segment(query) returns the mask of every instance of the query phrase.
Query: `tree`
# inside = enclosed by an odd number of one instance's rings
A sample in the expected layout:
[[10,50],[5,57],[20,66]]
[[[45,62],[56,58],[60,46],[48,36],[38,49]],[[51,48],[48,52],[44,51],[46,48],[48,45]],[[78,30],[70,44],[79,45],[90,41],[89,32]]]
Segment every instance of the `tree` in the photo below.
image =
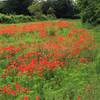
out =
[[99,23],[100,23],[100,1],[98,0],[77,0],[77,2],[79,9],[81,13],[80,12],[81,18],[83,23],[89,23],[93,25],[95,25]]
[[45,1],[42,8],[44,13],[47,14],[49,8],[51,8],[55,11],[55,15],[59,18],[63,17],[64,18],[68,17],[72,17],[74,13],[73,6],[73,4],[71,0],[49,0]]
[[28,8],[29,12],[33,15],[36,15],[38,13],[42,13],[42,6],[41,2],[36,1],[32,3]]
[[39,19],[43,20],[47,19],[47,16],[44,15],[42,9],[42,0],[41,2],[38,0],[34,1],[28,8],[28,9],[30,13],[35,19]]
[[72,17],[74,13],[73,10],[73,6],[71,0],[56,0],[54,3],[54,8],[56,12],[57,13],[55,13],[57,17],[64,17],[64,18],[68,17]]
[[47,14],[52,15],[54,15],[55,11],[52,7],[49,7],[48,12],[47,10]]
[[0,1],[0,13],[1,13],[4,6],[4,2]]
[[31,4],[33,0],[7,0],[3,9],[4,13],[8,13],[12,14],[10,13],[21,14],[28,14],[29,13],[27,8],[29,8],[27,7]]
[[50,14],[56,16],[58,18],[71,18],[74,14],[74,8],[72,0],[8,0],[5,4],[4,9],[3,7],[3,12],[10,14],[24,14],[37,15],[37,12],[40,16],[40,14],[44,14],[46,15]]

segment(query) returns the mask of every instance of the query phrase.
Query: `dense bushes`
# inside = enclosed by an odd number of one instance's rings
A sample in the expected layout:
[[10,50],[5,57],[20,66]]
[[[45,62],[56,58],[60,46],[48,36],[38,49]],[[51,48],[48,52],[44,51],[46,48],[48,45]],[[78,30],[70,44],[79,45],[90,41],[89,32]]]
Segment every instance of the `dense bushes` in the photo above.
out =
[[83,24],[84,23],[89,23],[93,25],[95,25],[99,23],[100,23],[100,1],[98,0],[77,0],[78,4],[81,14],[80,13]]
[[47,16],[41,13],[37,13],[35,16],[31,16],[19,15],[10,15],[0,14],[0,23],[5,23],[9,24],[14,23],[22,23],[35,21],[40,20],[41,21],[50,19],[48,20],[52,20],[56,18],[55,16],[49,15]]
[[7,16],[9,15],[0,14],[0,23],[14,23],[27,22],[31,22],[33,20],[32,17],[28,16],[20,15],[11,15]]

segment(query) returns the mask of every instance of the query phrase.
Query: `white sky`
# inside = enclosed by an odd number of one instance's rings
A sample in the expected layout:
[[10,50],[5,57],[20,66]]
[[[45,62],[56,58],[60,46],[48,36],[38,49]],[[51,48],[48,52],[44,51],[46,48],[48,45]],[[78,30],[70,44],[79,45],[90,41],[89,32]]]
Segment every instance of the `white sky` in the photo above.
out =
[[[7,1],[5,0],[0,0],[1,1]],[[74,1],[76,0],[72,0]]]
[[0,0],[1,1],[7,1],[5,0]]

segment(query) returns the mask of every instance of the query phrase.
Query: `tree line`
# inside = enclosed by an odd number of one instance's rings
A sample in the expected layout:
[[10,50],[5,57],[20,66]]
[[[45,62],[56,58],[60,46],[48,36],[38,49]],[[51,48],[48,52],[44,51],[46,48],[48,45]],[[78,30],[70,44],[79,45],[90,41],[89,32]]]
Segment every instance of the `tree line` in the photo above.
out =
[[34,16],[40,16],[44,15],[49,16],[54,16],[58,18],[74,18],[78,17],[78,18],[80,17],[81,18],[83,23],[88,23],[96,25],[96,24],[100,23],[100,4],[99,0],[76,0],[75,2],[72,0],[8,0],[5,2],[0,3],[0,13],[9,14],[21,15],[19,14]]

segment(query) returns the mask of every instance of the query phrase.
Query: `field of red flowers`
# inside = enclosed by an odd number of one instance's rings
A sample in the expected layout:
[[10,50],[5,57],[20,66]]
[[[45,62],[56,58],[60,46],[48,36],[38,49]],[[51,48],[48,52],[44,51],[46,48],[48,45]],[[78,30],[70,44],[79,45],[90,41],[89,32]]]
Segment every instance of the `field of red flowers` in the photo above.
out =
[[[55,21],[41,22],[33,23],[18,25],[14,25],[0,26],[0,96],[1,100],[99,100],[97,96],[95,97],[93,93],[98,91],[93,90],[95,87],[93,86],[91,78],[95,78],[95,72],[90,69],[94,68],[93,62],[96,55],[95,53],[97,46],[94,37],[85,29],[78,29],[74,27],[75,22],[71,22],[63,20],[58,20],[60,21]],[[95,79],[94,83],[96,84],[97,80]],[[92,72],[93,76],[91,74]]]

